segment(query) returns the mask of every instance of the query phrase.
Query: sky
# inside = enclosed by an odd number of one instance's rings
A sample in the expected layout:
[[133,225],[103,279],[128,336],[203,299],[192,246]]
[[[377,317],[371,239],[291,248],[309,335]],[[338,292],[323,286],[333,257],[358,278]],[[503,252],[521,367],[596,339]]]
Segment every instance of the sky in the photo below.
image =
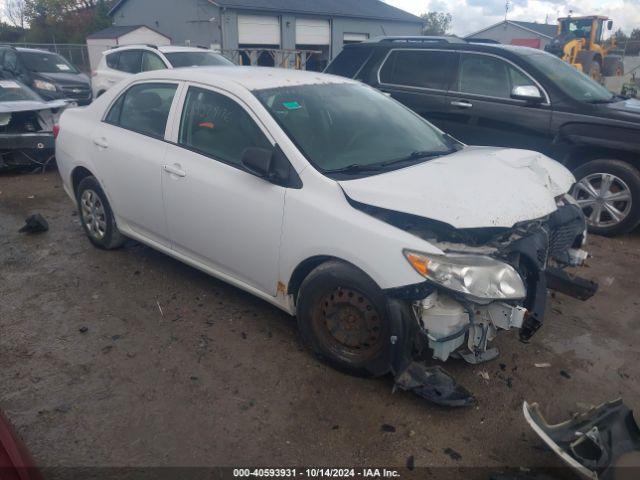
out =
[[[614,22],[614,31],[621,27],[628,35],[633,28],[640,28],[640,0],[520,0],[509,0],[511,7],[507,18],[515,20],[536,21],[543,24],[547,18],[549,23],[555,23],[555,19],[559,16],[563,16],[573,10],[574,15],[586,15],[597,14],[609,16]],[[505,0],[383,0],[392,5],[418,15],[430,11],[450,12],[453,16],[453,33],[461,36],[471,33],[498,22],[504,19],[505,9]],[[3,11],[5,0],[0,0],[0,17]]]
[[[614,31],[621,27],[628,35],[633,28],[640,28],[640,0],[582,0],[578,1],[554,0],[510,0],[511,6],[507,18],[513,20],[532,21],[554,23],[559,16],[565,16],[572,10],[574,16],[595,14],[609,16],[614,22]],[[384,0],[389,4],[417,15],[430,11],[450,12],[453,17],[452,29],[453,33],[461,36],[475,32],[503,20],[505,13],[505,0]]]

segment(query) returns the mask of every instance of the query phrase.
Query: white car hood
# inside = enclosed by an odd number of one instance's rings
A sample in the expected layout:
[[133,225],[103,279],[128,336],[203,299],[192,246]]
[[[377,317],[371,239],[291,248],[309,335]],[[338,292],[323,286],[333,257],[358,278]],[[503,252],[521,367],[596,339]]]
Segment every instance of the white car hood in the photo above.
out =
[[63,108],[69,106],[69,102],[62,100],[55,100],[47,102],[45,101],[26,100],[22,101],[16,101],[0,102],[0,113],[13,113],[31,111],[38,111]]
[[391,172],[359,179],[338,182],[349,197],[358,202],[444,222],[458,228],[510,227],[519,222],[544,217],[557,209],[555,197],[568,192],[575,180],[572,174],[564,166],[540,153],[524,150],[488,147],[467,147],[457,153]]

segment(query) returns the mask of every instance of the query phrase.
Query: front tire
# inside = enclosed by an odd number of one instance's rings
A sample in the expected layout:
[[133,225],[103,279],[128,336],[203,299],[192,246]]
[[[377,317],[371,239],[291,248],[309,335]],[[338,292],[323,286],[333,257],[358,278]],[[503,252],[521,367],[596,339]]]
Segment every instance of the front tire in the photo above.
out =
[[107,250],[115,249],[121,247],[127,239],[118,231],[112,210],[104,192],[96,178],[92,176],[88,176],[80,182],[77,189],[76,196],[81,222],[84,230],[91,243],[100,248]]
[[573,189],[572,194],[583,209],[591,233],[606,236],[614,236],[630,232],[640,223],[640,172],[633,165],[617,160],[594,160],[578,167],[574,172],[577,182]]
[[297,319],[299,329],[304,340],[318,358],[337,369],[354,375],[371,377],[384,375],[391,370],[390,324],[387,318],[387,302],[384,294],[374,281],[361,271],[350,265],[340,261],[328,261],[312,271],[301,285],[298,298]]

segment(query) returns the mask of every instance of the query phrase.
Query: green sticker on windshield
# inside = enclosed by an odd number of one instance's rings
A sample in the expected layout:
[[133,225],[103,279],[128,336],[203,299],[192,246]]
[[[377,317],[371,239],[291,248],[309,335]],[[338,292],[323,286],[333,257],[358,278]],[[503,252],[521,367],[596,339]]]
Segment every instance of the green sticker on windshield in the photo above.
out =
[[303,107],[296,101],[293,101],[289,102],[283,102],[283,104],[282,104],[286,109],[291,110],[295,110],[300,109]]

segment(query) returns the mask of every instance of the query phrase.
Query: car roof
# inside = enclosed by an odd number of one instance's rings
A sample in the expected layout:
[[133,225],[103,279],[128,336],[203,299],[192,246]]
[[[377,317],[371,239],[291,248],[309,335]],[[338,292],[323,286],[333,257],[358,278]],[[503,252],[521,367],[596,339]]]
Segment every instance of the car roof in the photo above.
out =
[[21,47],[16,47],[16,51],[21,52],[26,52],[43,53],[56,55],[60,55],[58,53],[43,49],[36,49]]
[[314,72],[289,69],[265,67],[233,66],[212,66],[214,67],[182,68],[152,71],[136,75],[136,79],[192,81],[213,86],[241,87],[247,90],[255,90],[306,85],[333,84],[357,84],[360,83],[343,77]]
[[169,45],[167,46],[158,46],[158,50],[164,53],[181,52],[206,52],[219,53],[203,47],[197,47],[177,46]]
[[140,49],[152,51],[158,51],[162,53],[189,52],[205,52],[218,53],[206,48],[197,47],[177,46],[170,45],[166,46],[158,46],[147,44],[133,44],[129,45],[117,46],[103,52],[104,55],[115,52],[136,49]]
[[355,44],[345,45],[343,49],[373,48],[385,50],[400,49],[448,50],[457,51],[459,50],[483,52],[500,54],[505,52],[520,56],[525,56],[544,53],[544,51],[530,47],[510,45],[495,43],[471,42],[463,40],[458,40],[451,42],[437,41],[432,43],[428,41],[423,42],[419,41],[382,41],[364,42]]

